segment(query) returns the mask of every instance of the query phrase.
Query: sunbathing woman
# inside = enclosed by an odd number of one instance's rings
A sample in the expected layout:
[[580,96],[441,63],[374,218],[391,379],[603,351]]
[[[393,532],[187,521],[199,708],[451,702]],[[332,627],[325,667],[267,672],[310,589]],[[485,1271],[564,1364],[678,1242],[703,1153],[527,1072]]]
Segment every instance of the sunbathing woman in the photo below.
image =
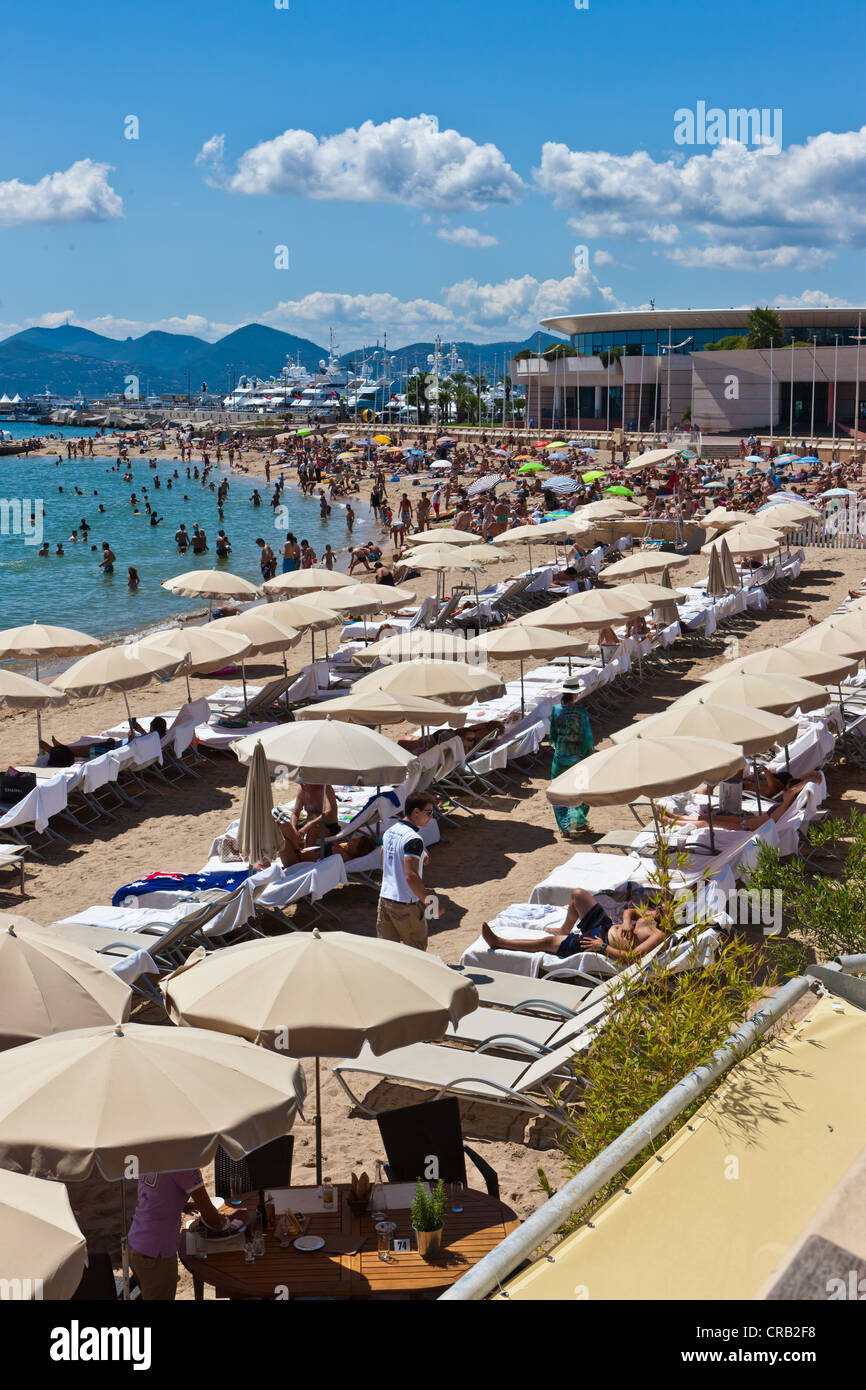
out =
[[535,953],[539,952],[555,954],[563,959],[584,952],[595,952],[619,963],[646,955],[664,940],[664,932],[659,925],[660,911],[655,908],[642,915],[636,908],[625,908],[621,924],[615,924],[592,895],[581,889],[574,889],[571,894],[567,913],[561,928],[530,939],[523,937],[508,938],[493,930],[488,923],[481,924],[482,937],[491,948]]

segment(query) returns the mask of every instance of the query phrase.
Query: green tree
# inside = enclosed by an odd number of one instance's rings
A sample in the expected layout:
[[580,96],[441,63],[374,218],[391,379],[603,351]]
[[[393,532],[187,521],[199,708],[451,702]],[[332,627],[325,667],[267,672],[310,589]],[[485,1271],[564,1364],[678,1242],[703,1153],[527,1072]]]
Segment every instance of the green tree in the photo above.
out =
[[747,338],[743,336],[733,335],[728,335],[714,342],[710,342],[706,344],[705,351],[722,351],[742,349],[749,346]]
[[747,344],[748,348],[764,348],[781,346],[785,340],[785,332],[780,315],[768,306],[758,306],[750,312],[747,323],[748,327]]
[[408,405],[417,407],[419,423],[426,424],[430,417],[430,404],[427,394],[427,390],[433,379],[431,374],[418,369],[408,380],[406,391]]

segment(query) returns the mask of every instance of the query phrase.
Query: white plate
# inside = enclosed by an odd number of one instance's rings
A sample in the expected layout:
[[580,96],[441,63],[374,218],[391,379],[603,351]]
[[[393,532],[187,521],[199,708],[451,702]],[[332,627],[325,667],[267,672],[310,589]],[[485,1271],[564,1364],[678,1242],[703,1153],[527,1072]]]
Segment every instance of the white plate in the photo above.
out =
[[325,1239],[317,1236],[301,1236],[293,1242],[295,1248],[302,1251],[315,1251],[320,1249],[325,1245]]

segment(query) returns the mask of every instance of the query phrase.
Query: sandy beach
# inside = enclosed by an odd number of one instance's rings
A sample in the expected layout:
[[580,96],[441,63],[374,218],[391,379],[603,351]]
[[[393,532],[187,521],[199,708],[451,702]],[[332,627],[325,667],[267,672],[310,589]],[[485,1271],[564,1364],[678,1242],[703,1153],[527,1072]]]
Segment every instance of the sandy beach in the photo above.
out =
[[[73,831],[71,849],[46,851],[46,862],[28,861],[26,900],[3,887],[0,910],[20,912],[42,924],[109,900],[119,886],[153,870],[191,872],[203,865],[212,839],[239,813],[246,774],[232,755],[209,757],[200,782],[189,780],[167,794],[144,793],[139,809],[127,808],[117,825],[98,829],[93,839]],[[497,797],[492,808],[455,828],[443,824],[441,843],[433,849],[425,881],[439,899],[443,915],[431,925],[430,949],[450,964],[457,961],[484,921],[510,902],[527,901],[533,886],[574,851],[558,837],[545,790],[549,777],[549,751],[544,762],[514,795]],[[564,1178],[550,1123],[511,1117],[483,1105],[464,1106],[464,1134],[499,1173],[502,1196],[523,1218],[544,1200],[537,1172],[539,1164],[555,1187]],[[866,559],[859,552],[809,549],[800,580],[763,615],[750,614],[748,629],[739,631],[739,655],[789,641],[806,628],[808,615],[817,621],[827,616],[866,572]],[[338,1182],[363,1168],[372,1174],[382,1151],[375,1122],[351,1111],[345,1096],[325,1067],[323,1089],[325,1170]],[[69,1189],[78,1219],[94,1248],[117,1248],[119,1198],[117,1189],[95,1179]],[[126,717],[122,695],[72,702],[45,721],[48,731],[62,741],[106,729]],[[679,658],[676,673],[659,679],[622,711],[621,724],[658,710],[683,693],[720,658],[709,651],[704,659]],[[376,897],[371,890],[354,885],[339,890],[327,900],[347,931],[374,936]],[[35,718],[31,713],[0,714],[0,766],[30,761],[34,752]],[[187,697],[182,677],[130,695],[132,712],[140,717],[178,707]],[[830,810],[863,800],[864,774],[850,768],[828,774]],[[295,1181],[312,1181],[313,1131],[309,1119],[296,1125]],[[592,826],[600,832],[630,825],[626,806],[593,810]],[[421,1093],[382,1084],[374,1095],[378,1107],[413,1103]],[[697,556],[675,574],[678,585],[703,581],[707,559]],[[248,680],[259,684],[282,669],[272,661],[248,664]],[[300,670],[310,655],[307,638],[288,655],[290,669]],[[194,697],[216,688],[219,679],[190,677]],[[434,590],[434,577],[410,582],[418,598]],[[518,675],[517,665],[496,667],[506,680]],[[191,1296],[190,1281],[184,1278],[179,1296]],[[388,732],[398,738],[405,730],[392,727]]]

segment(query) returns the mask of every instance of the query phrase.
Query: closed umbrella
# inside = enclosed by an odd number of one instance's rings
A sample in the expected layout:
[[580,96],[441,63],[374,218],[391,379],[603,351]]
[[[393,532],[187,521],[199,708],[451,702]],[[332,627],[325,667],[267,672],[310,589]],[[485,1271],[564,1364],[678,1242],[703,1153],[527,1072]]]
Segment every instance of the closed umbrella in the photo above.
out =
[[353,688],[353,693],[364,693],[370,690],[386,690],[428,698],[459,706],[464,706],[480,701],[496,698],[504,693],[504,683],[497,675],[482,668],[455,661],[428,660],[395,664],[371,673],[357,681]]
[[132,1001],[132,992],[111,968],[107,958],[71,940],[67,940],[16,914],[0,915],[0,1051],[69,1029],[126,1021]]
[[108,691],[119,691],[123,693],[128,719],[132,720],[126,692],[151,683],[155,679],[167,679],[181,672],[187,664],[186,652],[145,646],[139,641],[103,649],[82,658],[51,682],[56,688],[81,697],[92,697]]
[[237,839],[240,856],[251,865],[275,859],[283,847],[283,840],[273,818],[273,801],[267,761],[260,743],[256,743],[249,765],[239,824]]
[[[731,744],[704,738],[669,737],[665,738],[645,737],[638,731],[633,738],[591,755],[553,780],[546,791],[552,805],[573,805],[580,802],[592,805],[620,805],[644,794],[652,801],[656,832],[660,836],[654,801],[657,797],[695,788],[702,780],[711,784],[730,778],[743,768],[744,757],[741,749]],[[708,810],[711,850],[715,850],[710,799]]]
[[727,591],[722,572],[719,554],[717,549],[714,545],[710,550],[708,575],[706,585],[706,592],[709,597],[714,598],[724,597]]
[[[39,681],[39,663],[51,656],[79,656],[96,651],[103,646],[102,642],[75,629],[34,622],[30,624],[0,631],[0,660],[34,659],[36,680]],[[37,704],[37,736],[41,743],[41,710]]]
[[722,536],[718,547],[721,564],[723,579],[729,589],[737,589],[741,584],[741,579],[727,543],[726,538]]
[[376,1055],[398,1047],[439,1037],[479,1005],[475,985],[434,957],[397,943],[340,932],[313,933],[240,944],[207,956],[201,951],[165,982],[166,1004],[174,1021],[239,1036],[291,1056],[316,1058],[316,1180],[321,1183],[322,1167],[319,1065],[320,1056],[357,1056],[366,1043]]
[[536,626],[520,626],[513,623],[479,636],[471,644],[478,656],[500,661],[518,660],[520,664],[521,716],[525,715],[524,662],[527,658],[551,658],[558,655],[586,653],[586,644],[563,632]]
[[22,1298],[55,1301],[71,1300],[79,1284],[87,1262],[86,1240],[76,1222],[64,1185],[0,1169],[0,1286],[16,1288]]
[[306,706],[296,712],[296,720],[310,720],[332,718],[362,725],[379,725],[411,721],[426,726],[449,724],[457,728],[465,724],[466,714],[440,702],[392,691],[373,690]]

